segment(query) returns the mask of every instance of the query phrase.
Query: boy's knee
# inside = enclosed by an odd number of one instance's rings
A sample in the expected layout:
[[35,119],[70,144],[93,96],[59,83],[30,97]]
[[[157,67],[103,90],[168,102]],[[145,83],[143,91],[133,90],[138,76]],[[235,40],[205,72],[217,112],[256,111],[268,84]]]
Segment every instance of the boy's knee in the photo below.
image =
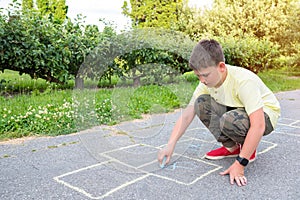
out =
[[226,131],[229,134],[234,133],[238,133],[243,135],[246,134],[250,126],[249,118],[245,111],[237,109],[224,113],[220,119],[220,127],[226,135]]
[[225,112],[227,113],[224,113],[220,119],[220,126],[222,131],[224,128],[227,129],[231,127],[235,119],[234,114],[235,113],[230,112]]
[[196,99],[195,104],[196,105],[201,104],[205,104],[210,103],[211,99],[211,96],[207,94],[203,94],[201,95]]
[[194,109],[196,113],[197,116],[200,116],[200,113],[203,113],[207,108],[207,106],[210,106],[211,98],[211,96],[207,94],[202,94],[204,95],[200,95],[196,100],[194,104]]

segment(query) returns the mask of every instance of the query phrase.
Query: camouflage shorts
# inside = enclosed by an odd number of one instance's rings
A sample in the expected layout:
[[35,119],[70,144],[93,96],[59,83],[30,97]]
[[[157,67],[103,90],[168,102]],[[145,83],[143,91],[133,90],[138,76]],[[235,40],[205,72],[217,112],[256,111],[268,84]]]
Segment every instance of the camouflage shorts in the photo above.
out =
[[[214,136],[218,142],[222,142],[223,146],[228,147],[233,147],[236,143],[243,144],[246,136],[248,132],[250,126],[250,122],[249,117],[246,112],[244,108],[236,108],[228,107],[218,103],[209,95],[204,94],[198,97],[194,105],[196,114],[203,123],[210,131]],[[268,115],[264,112],[266,125],[264,135],[270,134],[273,130],[273,127],[270,120]]]

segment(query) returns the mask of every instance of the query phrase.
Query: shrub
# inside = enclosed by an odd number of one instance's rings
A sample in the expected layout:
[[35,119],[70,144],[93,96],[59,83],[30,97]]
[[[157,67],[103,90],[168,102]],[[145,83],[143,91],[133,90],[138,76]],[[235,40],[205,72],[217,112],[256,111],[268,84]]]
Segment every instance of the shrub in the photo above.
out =
[[110,37],[105,33],[99,32],[97,25],[84,25],[83,17],[79,15],[73,23],[69,18],[63,23],[56,23],[54,18],[43,16],[38,12],[32,11],[28,12],[12,11],[15,15],[7,17],[0,9],[0,70],[8,69],[28,74],[33,78],[41,78],[50,82],[61,83],[65,83],[69,80],[74,80],[87,54],[100,43],[98,42],[105,37]]
[[183,74],[183,77],[186,81],[190,82],[194,83],[192,82],[197,82],[200,80],[198,78],[193,71],[189,71],[191,72],[187,72]]
[[9,95],[24,94],[31,94],[55,90],[62,89],[72,89],[74,86],[74,82],[70,81],[67,83],[63,85],[52,83],[50,83],[43,79],[37,78],[39,79],[31,79],[31,78],[28,74],[24,74],[20,75],[19,72],[10,70],[4,70],[4,73],[0,72],[0,95],[11,96]]
[[274,67],[275,61],[280,54],[278,46],[269,41],[264,39],[260,40],[253,37],[236,38],[231,36],[227,36],[229,37],[215,38],[221,43],[225,55],[226,63],[237,66],[243,67],[248,69],[256,73],[263,70],[270,69]]

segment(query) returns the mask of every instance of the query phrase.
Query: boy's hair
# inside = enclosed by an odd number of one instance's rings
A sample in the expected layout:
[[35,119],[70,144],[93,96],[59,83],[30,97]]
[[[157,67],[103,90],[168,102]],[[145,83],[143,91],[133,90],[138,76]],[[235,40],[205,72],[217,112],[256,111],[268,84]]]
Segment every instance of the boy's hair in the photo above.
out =
[[213,66],[217,66],[220,62],[225,62],[225,60],[222,48],[220,44],[215,40],[211,39],[212,40],[204,39],[203,39],[195,46],[192,52],[189,62],[190,67],[195,70],[199,70],[201,68],[205,68]]

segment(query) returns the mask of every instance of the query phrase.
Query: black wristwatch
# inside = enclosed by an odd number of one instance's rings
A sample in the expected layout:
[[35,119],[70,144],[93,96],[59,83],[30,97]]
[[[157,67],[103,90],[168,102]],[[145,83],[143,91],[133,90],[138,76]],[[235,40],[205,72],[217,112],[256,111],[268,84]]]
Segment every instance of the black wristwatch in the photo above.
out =
[[236,159],[241,165],[246,166],[247,166],[247,165],[249,162],[249,160],[245,158],[241,157],[238,155]]

